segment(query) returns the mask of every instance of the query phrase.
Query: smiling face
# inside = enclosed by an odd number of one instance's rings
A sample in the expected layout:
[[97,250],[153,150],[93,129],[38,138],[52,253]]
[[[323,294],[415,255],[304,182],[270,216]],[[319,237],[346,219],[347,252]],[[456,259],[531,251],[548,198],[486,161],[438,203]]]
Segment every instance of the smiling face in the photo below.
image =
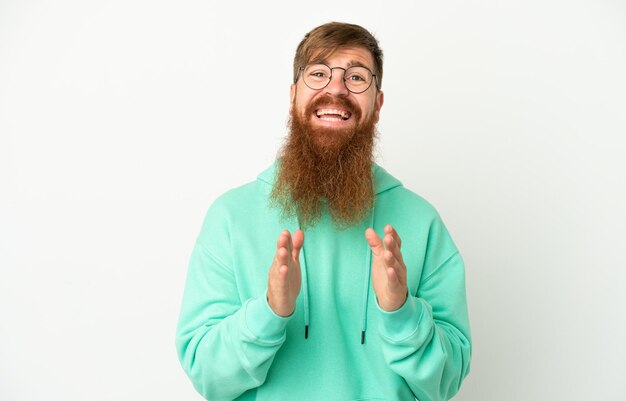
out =
[[[383,96],[374,83],[366,90],[357,94],[351,92],[346,88],[343,69],[355,66],[363,66],[373,71],[371,54],[367,49],[359,47],[345,47],[335,51],[322,60],[313,57],[313,63],[323,63],[332,69],[332,78],[326,87],[317,91],[306,85],[300,76],[291,88],[290,132],[286,142],[280,152],[280,165],[271,197],[274,203],[280,207],[286,216],[297,216],[302,228],[314,225],[326,209],[338,227],[347,227],[359,222],[371,211],[374,199],[372,174],[373,150],[379,112],[383,102]],[[314,74],[320,73],[319,79],[326,76],[321,69],[310,71]],[[315,74],[308,83],[315,87]],[[354,82],[352,88],[359,86]]]
[[[375,197],[372,170],[376,126],[383,103],[383,94],[380,90],[383,71],[383,53],[375,37],[361,26],[345,23],[331,22],[315,28],[305,35],[296,50],[293,62],[293,83],[291,87],[291,103],[288,136],[278,155],[279,160],[275,184],[270,195],[271,203],[282,211],[283,216],[290,218],[297,217],[302,228],[315,225],[324,213],[329,213],[337,227],[348,227],[362,221],[371,213]],[[348,91],[346,84],[356,92]],[[377,74],[374,79],[369,74]]]
[[291,85],[291,105],[293,112],[297,115],[313,129],[325,132],[327,136],[343,137],[369,121],[377,122],[384,98],[383,93],[377,89],[375,81],[364,93],[354,94],[348,90],[344,81],[344,69],[354,66],[365,66],[374,72],[374,62],[371,54],[367,49],[360,47],[348,47],[338,49],[323,60],[318,60],[314,58],[309,62],[320,62],[332,67],[342,67],[333,69],[332,78],[326,87],[320,90],[314,90],[308,87],[300,76],[295,84]]

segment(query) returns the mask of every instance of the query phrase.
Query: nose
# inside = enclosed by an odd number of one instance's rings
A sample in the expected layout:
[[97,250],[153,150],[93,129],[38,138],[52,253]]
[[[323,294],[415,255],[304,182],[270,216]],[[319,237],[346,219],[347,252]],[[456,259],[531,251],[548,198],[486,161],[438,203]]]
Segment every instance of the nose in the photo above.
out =
[[346,96],[350,93],[349,92],[346,86],[344,79],[345,70],[340,67],[336,67],[331,69],[332,73],[331,76],[331,80],[326,87],[325,91],[330,94]]

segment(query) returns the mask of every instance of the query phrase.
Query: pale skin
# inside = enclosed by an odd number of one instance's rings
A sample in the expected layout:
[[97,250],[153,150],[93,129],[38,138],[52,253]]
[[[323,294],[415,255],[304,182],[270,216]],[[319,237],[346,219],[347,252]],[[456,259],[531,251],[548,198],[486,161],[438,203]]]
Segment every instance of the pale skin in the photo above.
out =
[[295,304],[301,288],[301,273],[299,259],[299,254],[302,248],[304,240],[304,233],[300,230],[294,231],[293,235],[287,230],[283,230],[278,238],[275,256],[269,270],[268,277],[268,284],[267,297],[268,303],[271,308],[277,315],[285,317],[291,315],[295,308]]
[[[290,86],[290,104],[302,113],[306,110],[306,106],[318,98],[326,94],[338,97],[343,97],[351,99],[357,107],[361,109],[362,114],[360,123],[366,121],[373,115],[376,123],[379,119],[380,111],[384,102],[384,93],[373,85],[364,92],[359,94],[355,94],[348,91],[344,82],[342,73],[336,72],[328,85],[322,90],[312,90],[304,84],[302,78]],[[323,61],[330,67],[337,67],[348,68],[353,65],[363,65],[373,71],[373,59],[371,53],[364,48],[356,47],[340,48]],[[325,129],[343,128],[356,125],[358,122],[353,118],[337,121],[326,121],[319,119],[314,113],[308,117],[312,125]],[[330,104],[321,107],[342,109],[340,105]]]
[[[384,235],[382,240],[371,227],[365,231],[365,238],[372,251],[372,283],[380,307],[387,311],[395,311],[403,305],[407,296],[407,278],[406,269],[400,249],[401,243],[400,237],[390,224],[384,227]],[[292,234],[286,229],[278,237],[276,253],[269,271],[267,297],[270,307],[278,316],[288,316],[293,313],[297,297],[301,287],[301,276],[299,260],[299,254],[304,242],[304,233],[299,229]],[[377,122],[379,118],[379,113],[384,101],[384,94],[373,85],[364,92],[356,95],[347,90],[341,73],[337,73],[323,90],[311,90],[299,78],[296,83],[291,85],[290,95],[291,105],[302,112],[306,109],[306,105],[325,93],[337,96],[350,97],[361,110],[363,122],[373,114]],[[373,70],[373,58],[367,49],[359,47],[340,48],[323,61],[330,66],[347,68],[353,65],[364,65]],[[310,117],[311,124],[330,129],[356,124],[353,118],[342,121],[325,121],[320,119],[313,113]],[[340,106],[330,104],[322,107],[333,108],[340,108]]]
[[[384,234],[382,240],[371,227],[365,231],[365,238],[372,252],[372,283],[380,308],[386,311],[393,311],[399,309],[407,299],[407,273],[401,251],[401,240],[395,229],[390,225],[385,225]],[[288,230],[284,230],[278,237],[276,253],[268,275],[268,288],[267,295],[268,303],[276,315],[285,317],[291,315],[294,311],[297,298],[301,288],[301,275],[299,257],[304,241],[304,233],[300,230],[295,230],[292,236]]]

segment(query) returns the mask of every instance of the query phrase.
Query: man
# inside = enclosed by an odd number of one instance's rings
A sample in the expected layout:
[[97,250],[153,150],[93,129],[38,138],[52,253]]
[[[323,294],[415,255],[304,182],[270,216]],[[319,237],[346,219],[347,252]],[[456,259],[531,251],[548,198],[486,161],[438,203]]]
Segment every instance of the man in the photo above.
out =
[[210,207],[192,255],[177,334],[177,348],[182,365],[198,391],[208,400],[447,400],[457,392],[470,367],[471,344],[465,294],[463,261],[438,215],[427,202],[404,187],[371,159],[377,122],[383,102],[382,81],[382,53],[375,38],[361,26],[331,22],[309,31],[298,47],[294,61],[294,83],[291,87],[290,133],[277,162],[251,183],[225,193]]

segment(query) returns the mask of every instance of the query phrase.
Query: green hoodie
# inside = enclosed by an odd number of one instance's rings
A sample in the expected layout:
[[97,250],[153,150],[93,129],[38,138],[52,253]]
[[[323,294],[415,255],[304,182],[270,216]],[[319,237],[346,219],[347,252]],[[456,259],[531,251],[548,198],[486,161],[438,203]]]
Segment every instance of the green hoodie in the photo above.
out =
[[[286,318],[273,313],[266,301],[268,271],[275,253],[277,239],[283,228],[292,231],[298,228],[298,221],[283,221],[279,211],[269,206],[268,199],[275,177],[276,164],[260,174],[256,181],[230,191],[218,198],[209,209],[191,257],[176,338],[177,350],[182,366],[198,391],[209,400],[409,400],[432,401],[447,400],[455,394],[470,370],[471,344],[465,292],[464,266],[458,251],[434,208],[377,165],[373,167],[376,197],[374,211],[364,222],[338,232],[327,213],[314,227],[306,230],[303,250],[300,255],[303,286],[294,313]],[[392,313],[379,309],[371,283],[371,252],[363,234],[368,226],[381,235],[386,224],[391,224],[401,236],[403,258],[407,268],[409,297],[401,308]]]

